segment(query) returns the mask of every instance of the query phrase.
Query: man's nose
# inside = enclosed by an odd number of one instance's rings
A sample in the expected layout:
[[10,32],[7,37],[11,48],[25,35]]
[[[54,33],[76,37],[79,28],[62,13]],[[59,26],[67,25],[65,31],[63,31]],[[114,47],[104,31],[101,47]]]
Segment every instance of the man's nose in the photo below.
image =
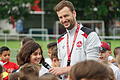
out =
[[64,17],[62,17],[61,21],[64,22],[66,21],[66,18]]

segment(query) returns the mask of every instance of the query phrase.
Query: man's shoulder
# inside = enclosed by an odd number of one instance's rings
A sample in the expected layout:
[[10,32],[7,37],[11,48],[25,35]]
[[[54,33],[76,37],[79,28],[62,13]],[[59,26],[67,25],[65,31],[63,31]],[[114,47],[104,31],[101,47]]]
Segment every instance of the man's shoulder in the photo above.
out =
[[82,27],[81,30],[88,35],[92,32],[95,32],[91,29],[86,27]]
[[95,32],[91,29],[86,27],[82,27],[81,30],[81,31],[85,32],[82,34],[86,39],[90,33]]
[[63,35],[62,33],[58,39],[58,43],[62,41],[64,39],[64,35],[68,32],[64,32]]

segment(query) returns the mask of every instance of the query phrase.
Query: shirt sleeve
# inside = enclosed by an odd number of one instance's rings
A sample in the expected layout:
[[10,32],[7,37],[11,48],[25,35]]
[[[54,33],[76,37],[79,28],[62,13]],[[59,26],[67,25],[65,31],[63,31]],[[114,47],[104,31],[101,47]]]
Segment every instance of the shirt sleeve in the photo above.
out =
[[92,60],[90,59],[94,60],[98,60],[99,52],[99,48],[101,44],[100,40],[96,32],[91,32],[88,36],[88,37],[85,44],[85,52],[87,56],[88,61],[89,59]]

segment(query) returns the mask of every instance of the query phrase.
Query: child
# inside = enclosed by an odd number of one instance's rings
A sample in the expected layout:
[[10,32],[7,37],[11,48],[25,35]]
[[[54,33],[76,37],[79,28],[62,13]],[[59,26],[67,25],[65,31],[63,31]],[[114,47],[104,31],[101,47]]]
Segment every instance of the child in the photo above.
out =
[[[38,64],[38,65],[43,63],[41,62],[44,62],[43,52],[41,46],[37,43],[33,41],[29,41],[25,43],[20,50],[20,51],[17,56],[17,62],[20,67],[22,67],[24,64],[29,63],[37,64]],[[40,76],[49,71],[44,67],[42,66],[38,68],[41,68],[39,72],[39,74]]]
[[[0,49],[0,58],[1,58],[0,62],[3,63],[2,65],[6,72],[8,73],[12,73],[13,71],[18,69],[19,67],[16,63],[12,62],[10,62],[10,49],[8,47],[4,46],[3,45]],[[7,77],[6,79],[8,79]]]
[[101,44],[102,44],[100,48],[100,51],[103,52],[108,52],[106,53],[108,61],[114,64],[115,62],[115,60],[113,56],[110,55],[112,54],[111,47],[110,43],[102,41]]
[[47,62],[53,67],[58,67],[59,66],[59,62],[57,48],[57,43],[56,42],[52,42],[47,45],[48,51],[48,55],[50,59],[49,58],[49,62],[47,58],[46,61]]
[[120,80],[120,69],[108,61],[108,58],[111,53],[112,53],[111,50],[110,45],[106,42],[101,42],[100,55],[99,53],[100,58],[99,56],[100,63],[101,61],[104,65],[105,64],[110,67],[113,71],[115,75],[116,80]]
[[58,57],[57,47],[55,47],[54,49],[53,47],[53,51],[51,55],[52,66],[55,67],[61,66],[60,65]]

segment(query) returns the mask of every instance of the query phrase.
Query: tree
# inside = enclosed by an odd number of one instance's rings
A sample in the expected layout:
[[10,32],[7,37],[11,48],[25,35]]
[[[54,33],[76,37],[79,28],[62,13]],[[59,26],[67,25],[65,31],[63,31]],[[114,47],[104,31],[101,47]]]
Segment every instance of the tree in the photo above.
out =
[[104,20],[105,24],[105,32],[108,37],[109,33],[108,29],[110,25],[110,23],[111,23],[113,19],[119,19],[120,17],[120,5],[119,7],[120,0],[76,0],[72,1],[74,0],[68,0],[74,3],[72,4],[76,5],[75,6],[78,13],[76,13],[80,16],[79,17],[78,19],[89,20],[93,20],[91,19],[98,20]]
[[15,20],[16,19],[22,16],[24,17],[25,15],[26,17],[29,12],[29,5],[33,3],[33,0],[0,0],[0,19],[5,19],[11,17],[9,16],[14,16]]

